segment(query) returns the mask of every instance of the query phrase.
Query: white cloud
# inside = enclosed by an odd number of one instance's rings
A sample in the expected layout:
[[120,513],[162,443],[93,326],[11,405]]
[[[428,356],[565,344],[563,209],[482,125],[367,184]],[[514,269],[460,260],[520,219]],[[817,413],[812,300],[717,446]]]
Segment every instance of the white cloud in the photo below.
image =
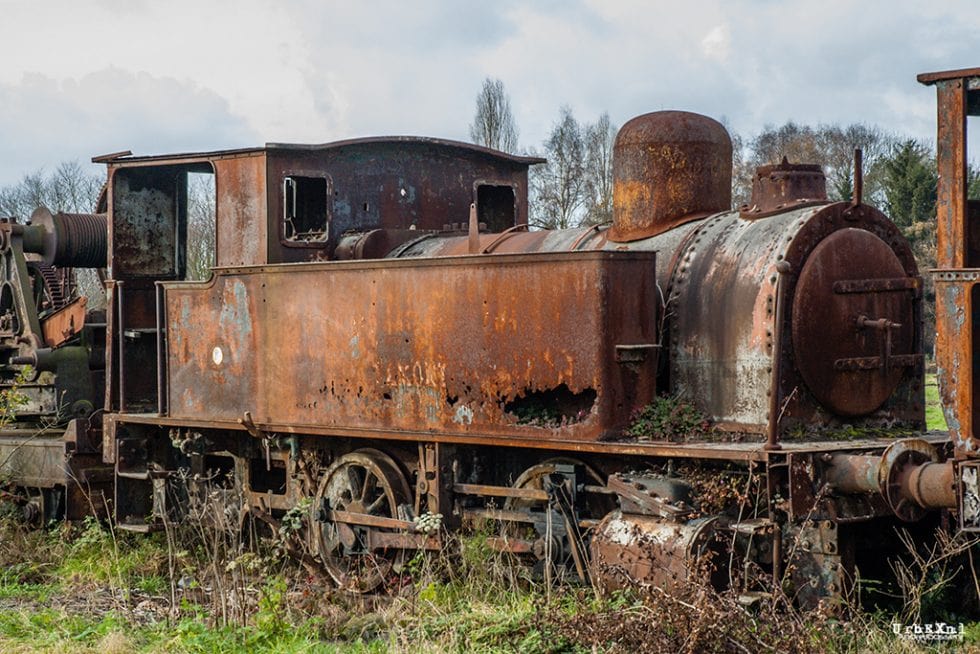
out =
[[142,73],[132,73],[115,68],[108,68],[74,79],[58,80],[36,73],[26,74],[18,84],[0,83],[0,177],[4,184],[16,181],[21,174],[42,167],[52,167],[65,160],[85,161],[97,154],[128,149],[138,153],[197,150],[259,144],[258,137],[240,116],[235,115],[224,98],[194,83]]
[[[274,141],[320,142],[357,135],[407,133],[465,139],[476,93],[484,76],[500,77],[508,88],[524,145],[540,145],[563,103],[571,106],[580,120],[592,120],[605,110],[618,125],[640,113],[667,107],[727,117],[733,128],[747,134],[790,119],[804,123],[863,121],[929,139],[934,128],[926,112],[933,95],[914,81],[916,72],[980,65],[980,18],[968,0],[922,5],[911,0],[853,2],[843,1],[696,0],[684,3],[662,0],[591,0],[542,2],[442,0],[358,3],[303,0],[120,1],[28,3],[0,0],[7,31],[0,45],[0,151],[4,171],[122,148],[159,151],[178,145],[198,149],[241,138],[233,146]],[[0,185],[10,182],[9,173],[0,172]]]
[[722,61],[726,60],[730,53],[730,38],[727,26],[723,25],[719,25],[710,30],[707,34],[701,41],[702,50],[707,58]]

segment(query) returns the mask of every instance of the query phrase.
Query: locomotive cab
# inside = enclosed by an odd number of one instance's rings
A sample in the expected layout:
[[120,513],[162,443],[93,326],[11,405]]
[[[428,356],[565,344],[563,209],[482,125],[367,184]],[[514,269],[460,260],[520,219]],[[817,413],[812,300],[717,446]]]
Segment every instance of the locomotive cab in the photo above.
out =
[[[333,260],[383,250],[464,224],[473,204],[487,229],[502,230],[527,222],[527,167],[540,159],[514,156],[462,143],[408,137],[358,139],[322,145],[269,144],[262,148],[179,155],[138,157],[125,153],[94,159],[108,166],[110,220],[109,277],[110,389],[106,406],[110,411],[151,412],[161,408],[160,380],[166,375],[158,355],[158,340],[162,338],[156,282],[189,279],[188,265],[193,253],[220,268]],[[213,176],[213,223],[201,234],[189,229],[188,179],[193,175]]]

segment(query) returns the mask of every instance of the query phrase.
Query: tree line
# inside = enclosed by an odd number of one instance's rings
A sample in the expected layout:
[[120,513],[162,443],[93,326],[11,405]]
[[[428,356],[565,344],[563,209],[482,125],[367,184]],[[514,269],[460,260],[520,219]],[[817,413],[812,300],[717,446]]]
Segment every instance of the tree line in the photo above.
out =
[[[105,176],[93,172],[76,161],[64,161],[51,172],[40,169],[24,174],[20,181],[0,188],[0,218],[8,219],[12,218],[21,223],[27,223],[35,209],[42,206],[54,212],[81,213],[95,213],[105,182]],[[215,246],[215,191],[213,174],[191,174],[188,179],[187,211],[188,215],[188,232],[187,279],[207,279],[214,262]],[[79,270],[76,275],[79,293],[88,298],[90,308],[102,308],[106,300],[96,273],[92,270]]]
[[[908,239],[922,271],[936,266],[936,209],[938,177],[934,149],[925,142],[863,123],[809,126],[791,121],[779,126],[767,125],[758,134],[748,137],[729,130],[733,144],[732,208],[749,203],[754,172],[759,166],[782,162],[820,164],[826,176],[829,200],[850,200],[854,194],[854,149],[861,148],[863,180],[862,200],[887,214]],[[612,216],[612,151],[617,129],[605,112],[594,122],[578,122],[569,106],[561,107],[549,133],[539,147],[526,147],[519,153],[546,157],[548,163],[532,167],[529,174],[531,227],[566,228],[611,222]],[[518,130],[503,82],[487,77],[476,100],[476,115],[469,134],[475,143],[518,154]],[[931,352],[934,338],[934,298],[931,275],[924,276],[926,349]],[[971,164],[968,169],[968,198],[980,199],[980,169]]]
[[[863,201],[887,213],[911,242],[923,267],[934,266],[935,215],[937,176],[934,152],[927,143],[868,124],[810,126],[790,121],[780,126],[767,125],[756,135],[748,137],[730,131],[733,143],[733,209],[749,202],[753,173],[760,166],[779,162],[785,157],[792,163],[820,164],[827,178],[828,197],[832,200],[851,199],[853,190],[855,147],[863,151]],[[609,222],[612,216],[612,150],[617,129],[605,112],[594,122],[579,122],[568,105],[561,107],[549,133],[540,146],[518,147],[518,130],[504,85],[499,79],[486,78],[476,99],[476,114],[469,131],[473,142],[509,152],[546,157],[548,163],[532,167],[529,180],[532,208],[531,225],[543,228],[565,228]],[[969,172],[969,197],[980,198],[980,170],[971,165]]]

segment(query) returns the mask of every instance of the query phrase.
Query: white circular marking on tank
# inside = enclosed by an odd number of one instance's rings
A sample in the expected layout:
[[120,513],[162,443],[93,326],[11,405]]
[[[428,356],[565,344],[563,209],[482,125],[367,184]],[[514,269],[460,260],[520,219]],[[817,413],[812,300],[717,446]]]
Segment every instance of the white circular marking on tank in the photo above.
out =
[[212,351],[212,359],[215,365],[220,365],[223,360],[223,352],[220,346],[215,346]]

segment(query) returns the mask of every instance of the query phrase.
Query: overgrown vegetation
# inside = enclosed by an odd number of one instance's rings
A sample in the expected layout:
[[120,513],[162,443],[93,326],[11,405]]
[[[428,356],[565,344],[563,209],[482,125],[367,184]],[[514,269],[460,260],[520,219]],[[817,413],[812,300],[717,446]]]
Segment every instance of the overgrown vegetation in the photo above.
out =
[[[797,652],[917,651],[915,644],[892,633],[892,616],[819,610],[803,613],[788,607],[784,600],[772,599],[747,610],[735,593],[720,594],[695,583],[682,594],[670,595],[656,588],[603,594],[574,584],[549,588],[490,546],[487,534],[468,535],[453,549],[413,557],[385,594],[364,597],[335,592],[326,580],[281,557],[274,547],[254,554],[228,552],[215,568],[214,547],[181,541],[177,533],[136,536],[116,533],[96,522],[29,531],[8,518],[0,523],[0,652],[418,652],[749,652],[764,651]],[[906,570],[911,584],[926,592],[943,576],[925,557]],[[933,619],[926,594],[919,594],[914,609],[899,619]],[[965,643],[980,643],[980,628],[970,624],[965,631]],[[239,601],[248,610],[235,616],[218,608]]]
[[[892,565],[905,601],[892,613],[865,613],[853,605],[806,611],[795,610],[780,589],[748,608],[736,592],[719,593],[694,582],[682,593],[669,594],[655,587],[605,593],[569,582],[549,586],[523,566],[490,547],[496,524],[464,537],[448,536],[444,551],[415,555],[376,596],[355,596],[336,590],[325,574],[286,555],[303,537],[307,505],[285,515],[276,530],[260,520],[242,520],[239,490],[219,484],[190,503],[193,519],[152,535],[125,534],[93,519],[73,525],[58,523],[41,530],[26,527],[12,511],[0,516],[0,651],[7,652],[417,652],[627,652],[650,651],[703,652],[907,652],[920,651],[917,643],[895,633],[893,625],[967,621],[962,599],[969,594],[976,547],[963,540],[940,538],[927,547],[907,541],[908,557]],[[677,399],[661,398],[635,415],[634,437],[681,440],[708,427],[703,415]],[[738,476],[684,469],[677,472],[692,483],[705,511],[713,514],[732,504],[752,504],[760,491]],[[945,648],[980,647],[980,623],[966,623],[963,642],[952,641]],[[937,403],[933,377],[927,380],[928,405]]]
[[692,405],[676,397],[658,396],[655,400],[633,414],[630,425],[625,432],[628,436],[641,440],[656,440],[679,441],[701,438],[709,434],[711,430],[710,424],[706,417]]

